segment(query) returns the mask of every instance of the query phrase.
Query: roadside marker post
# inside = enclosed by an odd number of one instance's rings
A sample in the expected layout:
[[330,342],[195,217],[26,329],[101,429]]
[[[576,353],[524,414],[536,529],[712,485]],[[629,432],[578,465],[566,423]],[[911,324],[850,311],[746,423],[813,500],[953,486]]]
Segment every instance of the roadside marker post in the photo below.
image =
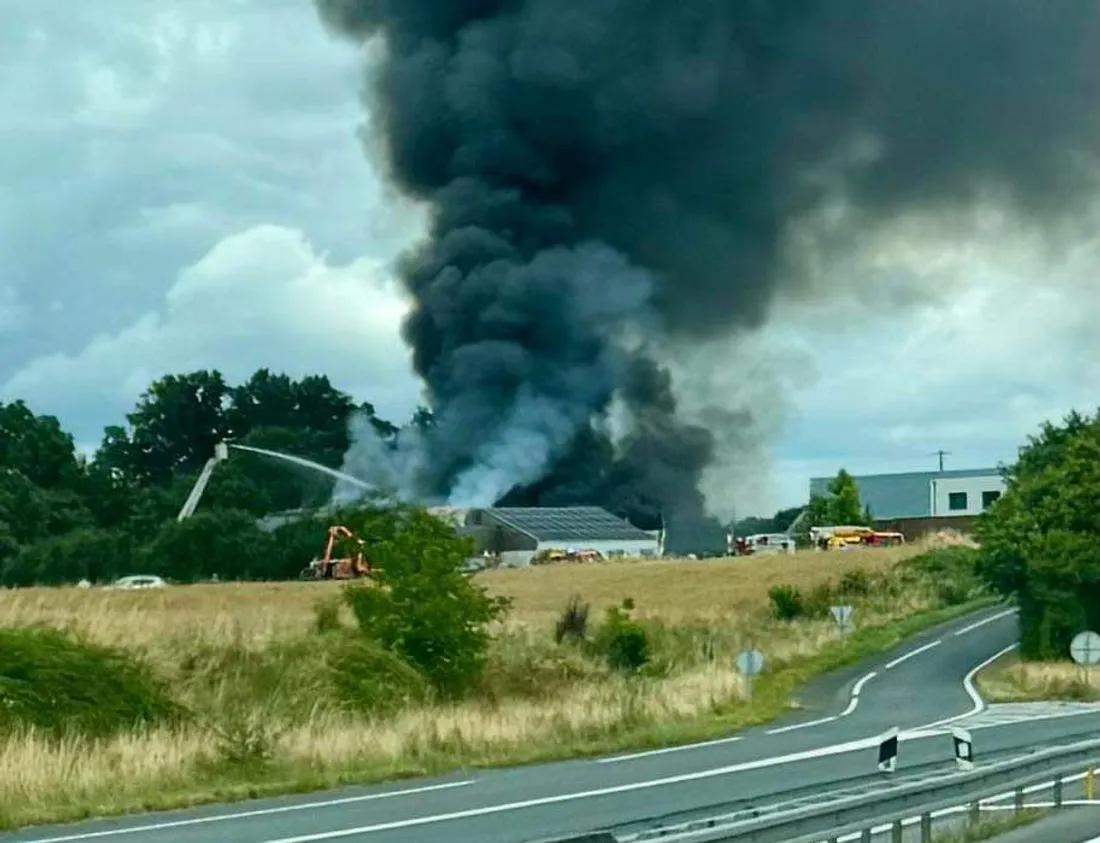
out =
[[746,695],[751,703],[755,677],[762,671],[765,660],[763,654],[759,651],[751,647],[738,654],[736,661],[736,668],[745,679]]
[[851,624],[851,620],[854,610],[852,606],[848,605],[831,606],[830,612],[836,624],[842,639],[846,637]]
[[973,744],[971,735],[969,731],[954,726],[951,730],[953,738],[956,764],[961,771],[969,771],[973,769]]
[[898,742],[899,730],[897,727],[893,727],[882,736],[878,749],[878,767],[880,771],[891,773],[896,770],[896,766],[898,751]]

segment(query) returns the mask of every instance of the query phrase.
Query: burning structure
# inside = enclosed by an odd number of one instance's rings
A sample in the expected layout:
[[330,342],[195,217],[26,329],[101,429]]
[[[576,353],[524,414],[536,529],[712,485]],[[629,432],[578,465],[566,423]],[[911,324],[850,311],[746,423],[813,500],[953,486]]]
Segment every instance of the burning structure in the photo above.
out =
[[[404,257],[398,270],[415,304],[403,330],[433,407],[434,424],[408,436],[395,452],[409,496],[468,506],[597,503],[650,528],[681,515],[694,524],[706,509],[699,478],[715,456],[719,425],[683,417],[667,362],[682,351],[762,327],[777,297],[820,294],[813,271],[866,233],[912,212],[942,218],[990,202],[1039,227],[1073,219],[1096,191],[1099,5],[1093,0],[967,0],[797,0],[656,2],[652,0],[316,0],[325,25],[343,37],[372,46],[365,97],[371,113],[368,134],[384,175],[395,188],[431,209],[427,236]],[[712,396],[728,425],[748,424],[753,407],[725,406],[725,396]],[[885,282],[880,272],[849,281],[857,296]],[[737,447],[759,447],[748,437],[733,437]]]

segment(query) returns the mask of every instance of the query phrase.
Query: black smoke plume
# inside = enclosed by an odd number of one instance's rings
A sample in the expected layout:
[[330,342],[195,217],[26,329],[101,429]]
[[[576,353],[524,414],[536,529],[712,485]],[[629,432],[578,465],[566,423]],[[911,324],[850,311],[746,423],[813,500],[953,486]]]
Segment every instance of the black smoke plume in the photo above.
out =
[[[874,224],[906,210],[954,211],[991,196],[1034,221],[1070,215],[1095,189],[1100,38],[1097,0],[343,0],[317,0],[324,24],[347,37],[384,48],[366,87],[370,131],[394,186],[431,206],[430,234],[401,267],[416,306],[403,329],[437,414],[421,479],[425,490],[464,502],[600,502],[632,513],[702,506],[697,482],[713,451],[709,432],[679,421],[659,349],[761,327],[778,290],[798,291],[801,279],[783,266],[789,226],[840,199],[862,224]],[[629,426],[614,442],[608,431],[609,406],[616,394]]]

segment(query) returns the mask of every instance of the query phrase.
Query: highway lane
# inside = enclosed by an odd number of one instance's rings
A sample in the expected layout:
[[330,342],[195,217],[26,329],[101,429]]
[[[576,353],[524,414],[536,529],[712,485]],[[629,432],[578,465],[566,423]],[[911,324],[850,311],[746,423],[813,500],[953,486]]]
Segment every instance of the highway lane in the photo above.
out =
[[[138,843],[205,843],[214,839],[237,843],[312,843],[323,840],[360,840],[382,843],[415,840],[419,843],[517,843],[588,831],[599,826],[626,826],[674,812],[702,809],[735,801],[766,800],[783,791],[833,788],[842,781],[881,776],[875,769],[876,735],[894,725],[904,729],[898,770],[951,762],[952,741],[945,731],[927,724],[975,713],[981,707],[968,676],[978,664],[1016,640],[1015,615],[1001,608],[923,634],[862,670],[820,681],[805,694],[814,707],[784,722],[705,744],[506,770],[461,773],[435,780],[165,814],[0,835],[0,843],[35,841],[134,841]],[[1003,752],[1036,744],[1064,742],[1068,734],[1097,727],[1096,715],[1039,720],[1023,728],[1012,722],[984,726],[975,736],[975,752]]]

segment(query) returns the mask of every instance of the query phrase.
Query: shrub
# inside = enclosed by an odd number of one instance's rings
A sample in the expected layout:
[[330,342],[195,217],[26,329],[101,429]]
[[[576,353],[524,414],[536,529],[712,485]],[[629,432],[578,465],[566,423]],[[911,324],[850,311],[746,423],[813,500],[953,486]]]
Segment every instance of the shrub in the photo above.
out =
[[804,616],[806,611],[805,601],[801,592],[797,587],[787,584],[781,584],[771,588],[768,593],[769,599],[772,605],[772,611],[776,618],[782,621],[790,621]]
[[874,589],[874,583],[871,575],[867,570],[855,568],[845,571],[841,576],[836,588],[837,594],[849,597],[865,597],[871,594]]
[[282,733],[274,724],[268,713],[243,707],[231,707],[220,712],[218,718],[207,723],[207,727],[213,738],[214,757],[210,760],[214,769],[228,767],[258,770],[271,764],[274,760]]
[[340,612],[342,604],[341,600],[325,599],[317,602],[314,607],[314,628],[317,633],[324,634],[341,629]]
[[463,574],[461,567],[471,553],[470,541],[458,537],[450,526],[420,509],[367,513],[353,527],[356,534],[373,538],[366,548],[367,557],[378,566],[373,583],[347,586],[343,593],[362,633],[422,673],[443,696],[457,696],[475,686],[482,676],[490,639],[488,624],[502,616],[509,606],[507,599],[489,596],[482,587]]
[[555,642],[560,644],[567,639],[578,641],[585,640],[587,633],[590,608],[589,603],[582,603],[579,595],[575,595],[569,601],[556,622],[554,636]]
[[803,617],[810,619],[821,619],[829,616],[831,607],[835,604],[838,595],[831,583],[825,582],[814,587],[805,598],[803,606]]
[[390,714],[409,704],[423,702],[428,699],[431,689],[426,678],[391,652],[386,651],[375,643],[361,638],[349,638],[345,636],[327,641],[329,674],[338,701],[347,709],[369,715],[383,716]]
[[102,737],[136,726],[168,720],[180,713],[161,686],[141,664],[122,652],[81,642],[65,631],[43,628],[0,628],[0,733],[33,727],[59,737],[71,733],[89,737]]
[[932,549],[899,563],[899,570],[917,580],[931,585],[939,601],[946,606],[960,605],[970,599],[978,592],[983,591],[983,584],[977,573],[979,556],[979,550],[966,546],[951,546]]
[[644,626],[631,617],[629,613],[633,605],[632,601],[624,600],[621,607],[612,607],[608,610],[605,623],[601,628],[596,644],[597,648],[613,669],[631,673],[639,671],[650,661],[650,643],[648,634]]

